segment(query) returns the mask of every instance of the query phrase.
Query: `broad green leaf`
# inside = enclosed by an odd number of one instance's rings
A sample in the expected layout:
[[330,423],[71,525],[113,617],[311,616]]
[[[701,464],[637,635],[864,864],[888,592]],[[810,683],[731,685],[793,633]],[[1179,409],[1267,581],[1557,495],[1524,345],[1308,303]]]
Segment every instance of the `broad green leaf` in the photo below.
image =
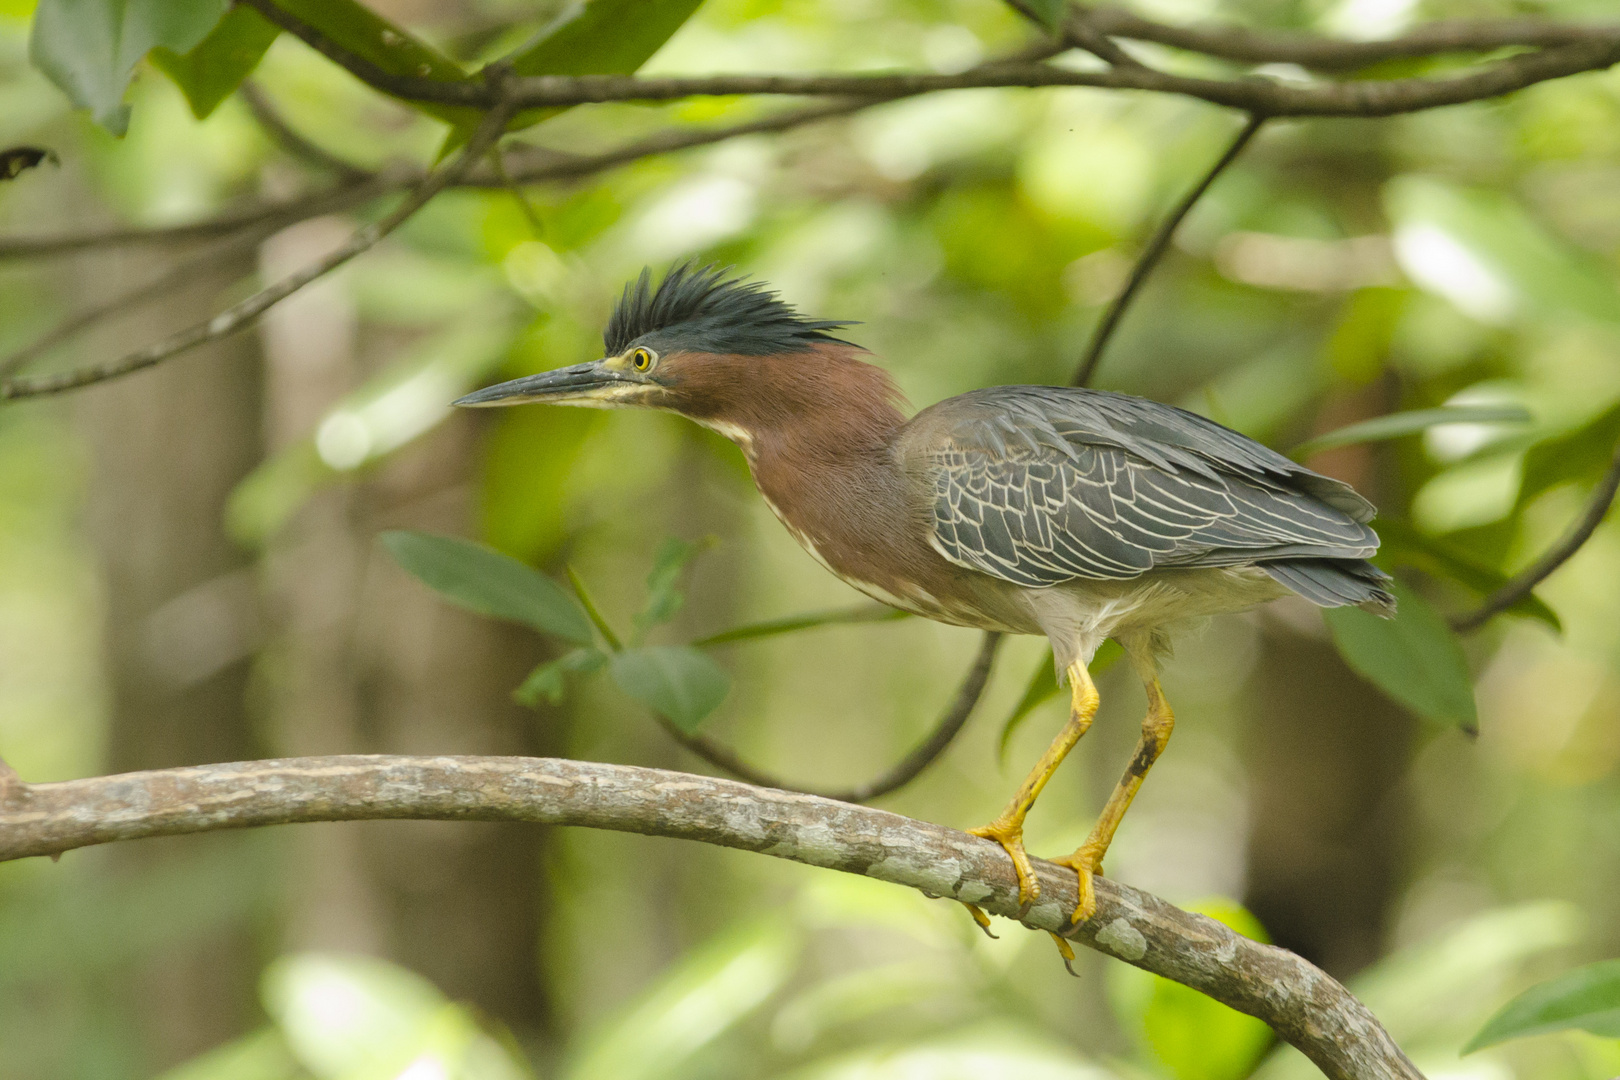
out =
[[250,7],[238,5],[231,8],[204,40],[188,52],[181,53],[164,46],[157,47],[151,54],[153,62],[181,88],[195,117],[203,120],[252,73],[281,30]]
[[1448,406],[1395,413],[1355,423],[1315,437],[1293,448],[1289,455],[1301,461],[1323,450],[1354,444],[1394,439],[1445,424],[1502,422],[1523,423],[1532,420],[1531,413],[1519,406]]
[[694,732],[702,722],[726,698],[730,685],[730,675],[706,654],[691,646],[651,646],[627,649],[613,655],[611,672],[616,684],[628,695],[664,716],[687,733]]
[[706,647],[791,633],[821,626],[893,621],[910,617],[908,612],[878,604],[863,604],[852,607],[813,612],[745,625],[708,636],[693,642],[695,646]]
[[1465,1054],[1514,1038],[1578,1028],[1601,1036],[1620,1038],[1620,960],[1608,960],[1584,966],[1532,987],[1515,998],[1494,1015],[1463,1049]]
[[1421,716],[1472,731],[1477,728],[1477,713],[1469,668],[1460,642],[1439,614],[1425,601],[1402,584],[1389,584],[1398,601],[1398,616],[1388,620],[1351,606],[1323,611],[1337,649],[1350,667],[1399,702]]
[[[1152,993],[1141,1019],[1147,1044],[1156,1058],[1176,1080],[1241,1080],[1250,1074],[1275,1038],[1266,1023],[1237,1011],[1187,986],[1154,976]],[[1256,941],[1269,942],[1263,927],[1251,913],[1232,901],[1218,900],[1192,905],[1190,910],[1210,917]]]
[[681,575],[691,560],[712,544],[710,540],[690,542],[671,537],[665,540],[655,557],[654,565],[647,578],[648,597],[644,608],[635,618],[638,643],[652,627],[668,622],[676,615],[684,602],[684,593],[678,588]]
[[393,557],[405,570],[452,601],[478,613],[519,623],[582,645],[592,644],[591,626],[586,616],[561,587],[530,567],[482,545],[452,537],[400,530],[382,533],[381,541]]
[[[1509,581],[1507,574],[1480,561],[1467,551],[1443,540],[1427,536],[1405,522],[1381,517],[1374,526],[1381,540],[1379,562],[1387,566],[1406,565],[1435,576],[1454,580],[1483,595],[1493,593]],[[1556,632],[1562,633],[1561,623],[1555,612],[1533,593],[1506,609],[1511,613],[1540,620]]]
[[1517,504],[1521,508],[1540,494],[1563,482],[1595,483],[1608,467],[1620,438],[1620,405],[1616,405],[1577,429],[1535,444],[1526,452]]
[[88,108],[97,122],[117,136],[127,131],[129,110],[122,100],[136,64],[154,48],[164,46],[178,53],[188,53],[208,35],[225,13],[229,0],[42,0],[35,12],[29,48],[31,61],[79,106]]
[[1012,6],[1022,14],[1031,15],[1049,30],[1057,28],[1068,0],[1022,0]]
[[[651,58],[696,10],[702,0],[590,0],[542,31],[535,40],[510,56],[514,72],[521,76],[606,74],[632,74]],[[560,108],[528,110],[513,118],[508,130],[525,128],[564,111]],[[459,123],[440,152],[442,157],[469,138],[476,120]]]
[[512,56],[513,71],[523,76],[546,75],[625,74],[633,72],[654,55],[696,10],[702,0],[589,0],[572,15],[546,29],[535,41]]
[[[446,82],[466,81],[468,74],[458,63],[356,0],[274,0],[277,6],[319,31],[328,39],[348,52],[367,60],[391,74],[412,76]],[[481,115],[476,109],[421,102],[405,102],[418,110],[455,125],[469,125],[469,131],[476,127]]]
[[572,650],[560,657],[536,667],[513,693],[514,700],[533,708],[544,698],[554,705],[560,703],[566,692],[566,676],[573,674],[587,674],[600,668],[608,661],[608,654],[595,647],[585,647]]
[[[1052,653],[1049,648],[1033,672],[1022,697],[1003,725],[998,745],[998,757],[1004,762],[1012,738],[1025,719],[1039,706],[1060,692]],[[1109,668],[1124,654],[1117,642],[1109,638],[1099,649],[1088,668],[1093,678]]]

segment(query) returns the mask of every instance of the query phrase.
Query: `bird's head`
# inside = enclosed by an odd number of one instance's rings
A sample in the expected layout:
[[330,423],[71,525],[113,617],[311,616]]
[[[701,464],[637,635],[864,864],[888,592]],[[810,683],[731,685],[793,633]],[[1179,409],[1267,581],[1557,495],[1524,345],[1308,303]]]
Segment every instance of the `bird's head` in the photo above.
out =
[[829,334],[850,323],[805,318],[761,284],[729,276],[726,270],[686,263],[673,268],[654,289],[648,268],[624,290],[604,330],[605,357],[491,386],[460,398],[453,404],[472,407],[502,406],[534,402],[601,408],[643,407],[679,413],[734,437],[749,417],[782,409],[804,381],[825,382],[829,359],[842,359],[860,349]]

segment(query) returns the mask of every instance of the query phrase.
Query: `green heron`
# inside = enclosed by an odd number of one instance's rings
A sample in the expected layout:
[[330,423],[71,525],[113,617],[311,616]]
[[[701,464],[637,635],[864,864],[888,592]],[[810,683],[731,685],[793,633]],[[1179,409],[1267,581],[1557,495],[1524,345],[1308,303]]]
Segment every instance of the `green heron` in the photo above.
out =
[[845,582],[882,603],[949,624],[1046,637],[1072,690],[1069,720],[998,817],[972,833],[1001,843],[1014,863],[1025,905],[1038,898],[1038,885],[1022,841],[1024,818],[1063,759],[1089,727],[1099,702],[1087,665],[1105,638],[1118,640],[1147,690],[1148,711],[1135,755],[1084,844],[1058,862],[1078,872],[1080,899],[1071,921],[1088,919],[1096,909],[1092,883],[1121,819],[1171,734],[1174,716],[1159,686],[1158,667],[1173,623],[1245,609],[1293,592],[1322,607],[1357,605],[1388,616],[1395,606],[1383,573],[1365,559],[1375,552],[1374,507],[1347,485],[1314,472],[1202,416],[1140,398],[1094,390],[1040,386],[1004,386],[975,390],[934,404],[907,420],[897,388],[886,371],[862,360],[866,350],[830,334],[852,323],[804,318],[762,285],[688,263],[671,270],[654,290],[650,269],[626,287],[604,330],[605,358],[506,382],[464,396],[457,406],[502,406],[528,402],[673,411],[738,444],[766,503],[808,553]]

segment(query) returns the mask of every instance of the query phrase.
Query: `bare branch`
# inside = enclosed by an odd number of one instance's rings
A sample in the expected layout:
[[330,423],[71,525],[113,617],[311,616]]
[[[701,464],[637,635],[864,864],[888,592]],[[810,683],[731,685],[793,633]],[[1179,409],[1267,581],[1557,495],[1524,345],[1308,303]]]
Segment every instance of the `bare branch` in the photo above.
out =
[[[629,76],[534,76],[511,80],[519,106],[530,108],[619,101],[671,100],[688,96],[758,94],[895,98],[948,89],[993,87],[1089,86],[1177,93],[1267,116],[1383,116],[1498,96],[1541,81],[1609,66],[1620,59],[1620,28],[1610,24],[1559,24],[1535,19],[1444,23],[1384,42],[1349,42],[1303,35],[1257,33],[1225,28],[1180,30],[1107,9],[1074,13],[1065,29],[1085,48],[1099,47],[1115,64],[1104,72],[1073,71],[1030,62],[992,62],[958,74],[819,75],[797,76],[749,75],[648,78]],[[1323,68],[1354,69],[1382,59],[1460,51],[1487,51],[1510,45],[1544,46],[1540,51],[1514,57],[1465,75],[1432,79],[1415,78],[1320,85],[1279,83],[1255,78],[1228,80],[1182,77],[1150,68],[1102,43],[1108,34],[1135,37],[1255,62],[1287,60]],[[487,108],[494,103],[488,88],[474,79],[455,81],[393,74],[332,44],[320,33],[266,0],[247,0],[258,10],[373,87],[405,100]]]
[[1582,515],[1560,539],[1538,559],[1486,598],[1478,609],[1452,619],[1450,624],[1454,630],[1465,633],[1479,629],[1492,617],[1506,610],[1528,596],[1536,586],[1571,558],[1586,543],[1606,516],[1620,490],[1620,445],[1617,445],[1610,466],[1594,491]]
[[1071,386],[1082,387],[1089,385],[1100,362],[1102,354],[1130,303],[1168,248],[1179,225],[1216,179],[1237,157],[1263,125],[1265,117],[1255,114],[1250,117],[1226,150],[1160,225],[1139,257],[1124,286],[1105,312],[1071,381]]
[[1332,978],[1292,953],[1247,939],[1212,919],[1184,912],[1147,893],[1098,877],[1096,916],[1073,927],[1067,919],[1078,899],[1074,873],[1036,859],[1043,899],[1020,916],[1017,884],[1008,856],[993,842],[885,811],[714,778],[637,767],[535,758],[341,756],[211,765],[34,785],[15,783],[0,789],[0,860],[55,854],[88,845],[147,837],[304,822],[380,819],[501,820],[580,826],[699,841],[852,873],[975,904],[1032,928],[1062,933],[1089,947],[1182,983],[1266,1022],[1313,1060],[1331,1080],[1421,1080],[1420,1075],[1369,1011]]
[[422,181],[399,207],[376,223],[362,227],[339,249],[251,296],[205,322],[197,324],[117,360],[85,368],[30,378],[13,378],[0,382],[0,400],[11,400],[55,394],[120,377],[144,369],[207,342],[223,338],[251,324],[259,315],[290,295],[366,251],[398,227],[447,186],[461,177],[501,136],[516,106],[504,104],[492,108],[460,155]]
[[[1516,56],[1459,76],[1373,80],[1323,84],[1284,83],[1256,77],[1212,79],[1181,76],[1141,66],[1115,67],[1097,71],[1072,70],[1043,64],[990,64],[952,75],[909,73],[882,75],[745,75],[647,78],[628,76],[538,76],[516,80],[515,92],[523,108],[623,101],[661,101],[693,96],[765,95],[836,96],[893,99],[949,89],[1074,86],[1142,90],[1178,94],[1267,116],[1380,117],[1496,97],[1544,81],[1608,67],[1620,59],[1620,41],[1602,41],[1548,49]],[[431,98],[464,96],[436,89],[462,86],[421,80]]]
[[98,248],[140,244],[167,244],[213,239],[255,226],[274,231],[308,218],[348,210],[408,185],[399,172],[387,171],[340,184],[331,190],[297,200],[259,205],[192,223],[155,228],[122,228],[53,236],[0,238],[0,260],[60,255]]
[[1545,48],[1587,43],[1620,43],[1620,23],[1577,24],[1530,18],[1447,20],[1422,25],[1403,35],[1385,40],[1349,41],[1296,32],[1255,30],[1241,27],[1213,25],[1172,26],[1148,20],[1120,7],[1101,6],[1082,10],[1089,22],[1104,34],[1161,44],[1247,64],[1293,63],[1322,72],[1351,72],[1383,61],[1434,56],[1450,53],[1482,53],[1510,47]]
[[814,791],[785,782],[747,763],[733,749],[706,736],[686,732],[661,715],[653,715],[670,736],[701,759],[752,784],[843,802],[864,803],[900,789],[915,779],[946,750],[965,724],[983,694],[1002,635],[986,631],[977,655],[951,703],[930,735],[897,764],[876,779],[847,789],[828,791]]
[[307,164],[352,180],[370,176],[368,171],[328,151],[294,129],[277,110],[264,90],[251,79],[243,82],[239,91],[254,119],[279,147],[290,156]]
[[7,378],[59,345],[99,323],[171,294],[176,288],[194,280],[201,273],[217,264],[236,257],[259,243],[272,231],[261,226],[246,229],[194,259],[175,266],[150,281],[100,303],[92,305],[70,316],[32,342],[0,360],[0,380]]
[[[1100,71],[1081,71],[1028,62],[992,62],[955,75],[934,73],[686,76],[650,78],[612,75],[532,76],[510,81],[517,104],[523,109],[625,101],[662,101],[694,96],[770,95],[855,97],[893,99],[944,90],[997,87],[1084,86],[1175,93],[1267,116],[1379,117],[1496,97],[1540,82],[1613,65],[1620,56],[1620,37],[1593,32],[1581,36],[1579,41],[1512,57],[1459,76],[1358,81],[1325,84],[1285,83],[1260,78],[1210,79],[1175,75],[1138,64],[1114,66]],[[389,75],[357,57],[343,58],[328,42],[323,51],[352,71],[372,73],[371,84],[405,100],[476,107],[493,105],[490,89],[475,80],[451,82],[422,77]],[[269,7],[268,0],[252,0]]]

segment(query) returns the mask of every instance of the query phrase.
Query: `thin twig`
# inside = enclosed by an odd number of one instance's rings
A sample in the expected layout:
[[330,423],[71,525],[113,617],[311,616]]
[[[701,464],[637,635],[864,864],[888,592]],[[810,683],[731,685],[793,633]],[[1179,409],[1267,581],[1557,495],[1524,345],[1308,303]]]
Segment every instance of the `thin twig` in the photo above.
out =
[[894,766],[875,779],[846,789],[821,791],[796,786],[748,764],[731,748],[709,737],[685,732],[664,717],[654,714],[660,724],[676,741],[703,760],[752,784],[849,803],[864,803],[890,793],[910,783],[944,752],[964,726],[980,698],[987,683],[1001,634],[986,631],[979,651],[951,703],[930,735]]
[[1233,162],[1262,126],[1267,118],[1259,114],[1252,114],[1227,149],[1160,225],[1139,257],[1121,291],[1110,304],[1095,332],[1070,384],[1077,387],[1087,386],[1094,376],[1104,350],[1129,305],[1146,279],[1167,250],[1179,225],[1222,172]]
[[[1036,63],[988,63],[958,74],[908,73],[869,75],[735,75],[647,78],[609,75],[533,76],[511,80],[511,90],[523,109],[616,101],[653,101],[703,95],[761,94],[896,98],[949,89],[996,87],[1087,86],[1179,93],[1250,112],[1276,116],[1383,116],[1498,96],[1549,79],[1612,65],[1620,52],[1620,30],[1611,26],[1572,27],[1565,23],[1557,45],[1495,63],[1463,76],[1359,81],[1321,85],[1285,84],[1259,78],[1209,79],[1179,76],[1135,63],[1116,65],[1102,71],[1077,71]],[[367,59],[347,52],[267,0],[246,0],[259,11],[371,86],[403,100],[475,107],[492,104],[489,89],[473,79],[456,81],[388,73]],[[1452,29],[1446,40],[1407,46],[1453,52],[1460,34]],[[1337,48],[1350,55],[1360,44],[1319,39],[1326,54]],[[1111,29],[1098,21],[1102,33]]]
[[307,164],[349,179],[356,179],[370,175],[369,171],[330,152],[294,129],[279,112],[263,89],[250,79],[244,82],[238,90],[255,120],[281,149],[290,156]]
[[[94,248],[147,243],[174,243],[215,237],[260,224],[273,231],[305,219],[350,209],[422,182],[422,171],[393,168],[307,199],[250,209],[196,223],[152,229],[123,229],[63,236],[0,239],[0,259],[65,254]],[[752,121],[724,127],[677,129],[658,133],[611,151],[590,155],[564,155],[548,151],[541,162],[523,162],[533,155],[518,151],[509,170],[512,181],[519,184],[578,179],[647,157],[707,145],[746,135],[780,131],[849,114],[881,102],[851,99],[784,111]],[[475,165],[452,186],[488,188],[505,185],[492,171],[485,173]]]
[[[331,190],[295,200],[254,206],[193,223],[155,228],[121,228],[52,236],[0,238],[0,260],[62,255],[91,249],[138,244],[169,244],[211,239],[259,225],[272,231],[309,218],[348,210],[409,185],[398,170],[387,171],[340,184]],[[419,180],[421,174],[413,172],[412,177]]]
[[516,106],[504,104],[492,108],[460,155],[428,176],[397,209],[376,223],[362,227],[339,249],[251,296],[205,322],[198,323],[149,346],[108,363],[31,378],[13,378],[0,382],[0,400],[14,400],[60,393],[131,374],[210,341],[218,340],[244,328],[275,304],[374,246],[462,174],[500,138]]
[[580,826],[699,841],[855,874],[971,903],[1035,929],[1059,932],[1082,945],[1177,981],[1264,1021],[1314,1061],[1331,1080],[1421,1080],[1421,1076],[1369,1010],[1332,978],[1293,953],[1248,939],[1212,919],[1183,911],[1149,894],[1100,876],[1095,879],[1097,914],[1074,927],[1068,918],[1078,899],[1075,872],[1035,859],[1042,901],[1021,912],[1015,875],[1008,855],[994,842],[881,810],[713,778],[654,769],[543,758],[346,756],[210,765],[36,785],[14,784],[0,794],[0,860],[55,854],[88,845],[144,837],[305,822],[374,819],[502,820]]
[[1320,72],[1350,72],[1389,60],[1422,58],[1455,53],[1486,53],[1505,48],[1545,48],[1593,42],[1620,42],[1620,23],[1573,23],[1534,18],[1471,19],[1443,20],[1421,25],[1400,36],[1380,40],[1352,41],[1290,31],[1259,30],[1218,24],[1168,25],[1147,19],[1121,7],[1099,6],[1084,9],[1088,20],[1104,34],[1164,45],[1247,64],[1292,63]]
[[0,380],[8,378],[52,349],[104,320],[118,316],[142,305],[170,295],[177,288],[196,280],[199,274],[217,264],[239,256],[262,241],[270,231],[260,226],[246,229],[196,258],[173,267],[150,281],[102,302],[83,309],[66,318],[32,342],[0,360]]
[[1479,629],[1491,618],[1529,596],[1534,588],[1577,553],[1592,535],[1608,513],[1620,489],[1620,445],[1617,445],[1609,467],[1599,483],[1581,516],[1560,539],[1537,560],[1488,596],[1476,610],[1453,618],[1449,623],[1455,631],[1466,633]]

